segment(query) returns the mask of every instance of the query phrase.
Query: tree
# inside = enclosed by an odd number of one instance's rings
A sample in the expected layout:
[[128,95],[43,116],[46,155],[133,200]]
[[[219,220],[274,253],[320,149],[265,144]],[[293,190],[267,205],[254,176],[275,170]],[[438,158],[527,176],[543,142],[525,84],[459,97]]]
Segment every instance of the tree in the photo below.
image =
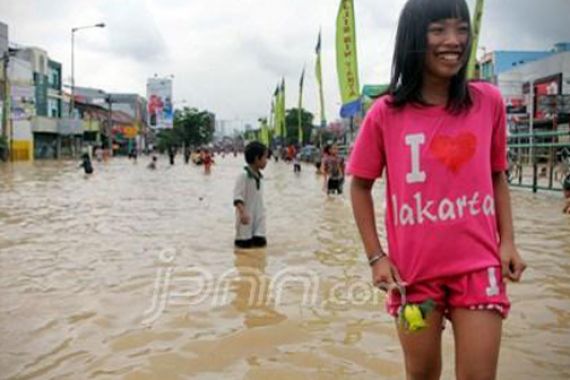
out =
[[214,129],[212,117],[211,113],[205,110],[201,111],[195,108],[184,107],[183,109],[176,110],[174,114],[174,124],[173,129],[160,131],[158,135],[158,146],[159,150],[167,150],[170,148],[177,148],[183,146],[189,146],[194,147],[209,144],[213,139]]
[[[293,108],[286,111],[286,117],[285,122],[287,130],[287,144],[299,144],[298,137],[299,115],[299,108]],[[305,144],[309,143],[312,135],[313,124],[314,115],[311,113],[301,108],[301,123],[303,131],[303,143]]]
[[176,110],[174,117],[174,127],[178,132],[184,144],[191,146],[198,146],[211,143],[213,139],[214,127],[211,113],[205,110],[201,111],[195,108],[184,107],[182,110]]

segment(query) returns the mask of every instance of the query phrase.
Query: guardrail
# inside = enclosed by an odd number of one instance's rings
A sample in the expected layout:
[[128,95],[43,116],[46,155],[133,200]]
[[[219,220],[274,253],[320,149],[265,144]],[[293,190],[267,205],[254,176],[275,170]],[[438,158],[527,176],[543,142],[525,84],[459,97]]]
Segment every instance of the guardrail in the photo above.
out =
[[516,133],[508,136],[509,158],[508,178],[511,186],[529,188],[536,192],[540,190],[562,190],[562,182],[566,175],[570,174],[570,130],[566,126],[566,130],[550,131],[537,131],[533,133]]

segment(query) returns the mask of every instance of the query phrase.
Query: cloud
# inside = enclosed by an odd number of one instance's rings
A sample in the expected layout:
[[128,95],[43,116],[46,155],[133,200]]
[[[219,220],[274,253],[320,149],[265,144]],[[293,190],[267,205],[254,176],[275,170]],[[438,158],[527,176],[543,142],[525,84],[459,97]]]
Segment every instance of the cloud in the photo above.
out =
[[144,1],[130,0],[123,0],[119,3],[115,2],[104,2],[99,5],[99,9],[106,24],[108,49],[114,55],[124,58],[129,58],[140,63],[155,63],[168,59],[168,50],[163,37],[156,24],[153,15]]
[[[296,106],[300,70],[306,65],[304,104],[311,112],[318,112],[318,94],[314,71],[314,50],[319,26],[323,34],[323,74],[327,119],[334,119],[338,113],[339,95],[334,42],[338,0],[101,0],[58,0],[57,5],[45,0],[0,0],[1,20],[9,24],[11,40],[21,44],[42,47],[53,58],[63,63],[64,78],[70,74],[70,27],[105,22],[108,26],[102,30],[88,30],[78,33],[76,43],[76,78],[79,84],[112,91],[135,92],[145,96],[146,79],[156,73],[160,75],[174,74],[174,98],[216,112],[219,119],[244,119],[254,124],[257,117],[267,114],[272,92],[277,81],[284,75],[287,87],[287,107]],[[570,0],[486,0],[480,44],[491,50],[549,50],[554,43],[570,39],[567,28]],[[389,78],[397,21],[405,0],[356,0],[355,4],[360,83],[386,83]],[[467,0],[472,10],[476,0]]]

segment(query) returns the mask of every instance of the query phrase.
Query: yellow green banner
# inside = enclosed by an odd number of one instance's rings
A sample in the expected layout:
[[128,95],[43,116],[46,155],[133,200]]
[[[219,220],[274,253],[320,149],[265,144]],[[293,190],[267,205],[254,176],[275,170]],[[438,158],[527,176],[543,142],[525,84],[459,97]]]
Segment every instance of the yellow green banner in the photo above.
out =
[[285,111],[286,106],[285,87],[285,82],[283,77],[280,90],[280,107],[279,112],[280,118],[279,118],[281,133],[282,131],[282,137],[286,139],[287,133],[286,122],[286,109]]
[[478,49],[478,43],[480,32],[482,20],[483,10],[484,4],[484,0],[477,0],[474,15],[473,13],[472,30],[472,45],[468,64],[467,73],[467,79],[474,79],[475,74],[476,58],[477,53]]
[[299,89],[299,94],[298,115],[298,142],[301,147],[303,144],[303,139],[302,118],[302,113],[303,93],[304,77],[305,73],[305,69],[304,67],[300,78]]
[[321,32],[319,31],[318,39],[317,44],[315,49],[316,53],[315,72],[319,90],[320,111],[321,115],[321,127],[326,127],[326,120],[324,104],[323,84],[322,77],[321,52]]
[[341,117],[352,117],[360,111],[360,90],[358,72],[357,47],[356,38],[354,6],[353,0],[341,0],[340,3],[337,17],[336,40],[337,71],[342,100]]
[[266,119],[262,119],[261,121],[260,134],[260,141],[267,146],[269,146],[270,140],[269,134],[269,130]]

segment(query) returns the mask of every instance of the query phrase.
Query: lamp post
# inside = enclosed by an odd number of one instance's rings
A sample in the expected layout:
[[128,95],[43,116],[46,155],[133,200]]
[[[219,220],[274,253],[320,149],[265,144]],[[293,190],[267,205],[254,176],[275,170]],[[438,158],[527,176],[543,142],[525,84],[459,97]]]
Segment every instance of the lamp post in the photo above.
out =
[[71,76],[71,100],[70,102],[69,115],[71,119],[74,107],[75,89],[74,56],[74,47],[75,33],[80,30],[92,28],[104,28],[106,24],[102,23],[98,23],[98,24],[86,26],[76,27],[71,28],[71,71],[72,69]]

